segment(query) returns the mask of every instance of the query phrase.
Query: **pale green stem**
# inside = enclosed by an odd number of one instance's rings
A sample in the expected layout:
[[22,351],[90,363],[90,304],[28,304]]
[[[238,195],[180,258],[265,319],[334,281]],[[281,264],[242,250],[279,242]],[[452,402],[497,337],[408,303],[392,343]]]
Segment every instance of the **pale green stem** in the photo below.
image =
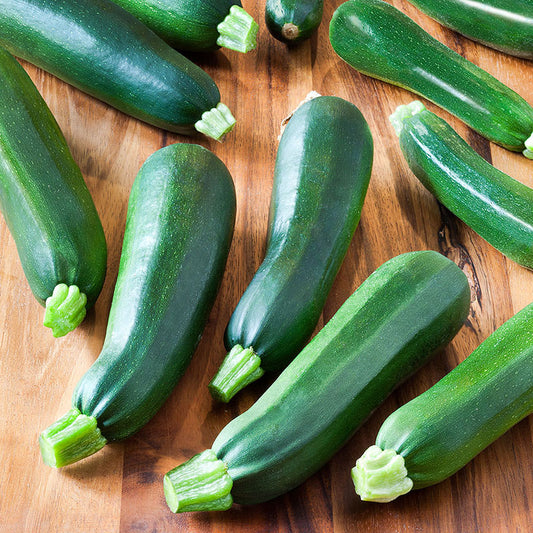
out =
[[87,298],[85,294],[80,292],[79,288],[75,285],[69,286],[65,284],[58,284],[55,288],[52,295],[46,301],[46,306],[44,318],[44,326],[51,328],[54,337],[60,337],[65,335],[76,328],[83,320],[86,314],[86,308]]

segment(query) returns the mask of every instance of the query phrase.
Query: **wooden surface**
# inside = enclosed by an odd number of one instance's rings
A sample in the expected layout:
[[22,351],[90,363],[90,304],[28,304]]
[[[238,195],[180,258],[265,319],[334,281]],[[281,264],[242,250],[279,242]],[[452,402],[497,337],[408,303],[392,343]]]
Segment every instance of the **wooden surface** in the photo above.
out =
[[[257,51],[244,55],[225,50],[207,57],[193,56],[219,84],[224,102],[231,108],[239,123],[224,144],[169,134],[123,115],[28,64],[24,65],[53,111],[82,170],[103,221],[109,249],[108,274],[102,294],[80,329],[57,341],[41,326],[43,311],[30,292],[6,225],[0,222],[0,326],[0,531],[5,532],[305,532],[471,532],[532,531],[533,518],[533,488],[532,419],[524,420],[452,478],[432,488],[414,492],[388,505],[362,503],[355,498],[349,468],[373,440],[381,423],[394,409],[428,388],[465,357],[496,328],[533,299],[533,274],[509,261],[438,204],[408,170],[387,117],[398,105],[414,99],[409,93],[358,74],[336,57],[328,41],[328,23],[338,2],[326,1],[323,25],[313,39],[292,50],[272,39],[262,23]],[[161,477],[173,466],[209,447],[221,428],[256,399],[268,382],[257,383],[228,406],[215,406],[205,388],[225,354],[222,340],[225,324],[264,254],[268,209],[280,121],[311,89],[345,98],[358,106],[368,120],[375,142],[374,169],[359,228],[324,309],[320,327],[372,271],[389,258],[411,250],[436,249],[456,261],[468,276],[473,290],[470,319],[447,350],[393,394],[328,465],[290,494],[265,504],[213,514],[172,515],[165,506]],[[132,439],[107,446],[94,457],[59,471],[43,466],[37,444],[38,433],[68,410],[74,385],[100,353],[118,265],[129,189],[142,162],[156,149],[174,142],[198,142],[213,150],[226,164],[234,177],[238,201],[237,226],[224,280],[202,340],[189,369],[158,415]],[[445,43],[511,86],[532,103],[533,63],[496,53],[440,27],[403,0],[393,2]],[[533,186],[533,164],[488,142],[442,111],[438,110],[486,159],[528,185]],[[245,6],[260,23],[263,19],[262,2],[248,1]]]

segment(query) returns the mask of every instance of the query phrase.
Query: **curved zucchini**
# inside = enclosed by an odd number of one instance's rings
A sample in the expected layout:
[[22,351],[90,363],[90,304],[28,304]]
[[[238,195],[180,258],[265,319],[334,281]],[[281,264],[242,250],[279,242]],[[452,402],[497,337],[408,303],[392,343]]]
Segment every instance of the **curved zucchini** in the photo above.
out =
[[389,260],[365,281],[254,405],[227,425],[215,440],[213,447],[166,474],[163,486],[169,507],[175,512],[228,509],[232,502],[250,504],[269,500],[296,487],[328,461],[370,414],[398,384],[424,364],[432,354],[452,339],[468,315],[470,292],[466,277],[456,265],[435,251],[408,253]]
[[426,14],[433,18],[443,25],[456,31],[471,39],[500,51],[516,56],[533,60],[533,5],[530,0],[408,0]]
[[221,281],[232,236],[235,216],[235,193],[232,179],[224,164],[212,153],[198,145],[176,144],[159,150],[147,159],[134,182],[130,197],[122,255],[104,345],[100,356],[79,382],[73,396],[73,410],[40,434],[40,446],[44,462],[50,466],[61,467],[89,456],[110,441],[127,438],[146,424],[159,409],[185,370],[199,341]]
[[533,109],[524,99],[485,71],[468,61],[433,38],[403,13],[382,0],[350,0],[339,7],[333,16],[330,27],[330,41],[337,54],[350,65],[365,74],[407,89],[424,97],[455,115],[486,138],[512,151],[523,151],[526,156],[533,157]]
[[495,168],[473,150],[446,122],[426,109],[421,102],[416,101],[401,107],[390,117],[399,136],[401,149],[412,171],[427,189],[446,207],[503,254],[525,267],[533,269],[533,190]]
[[105,278],[107,254],[104,232],[95,207],[79,168],[74,161],[59,126],[30,78],[16,60],[6,51],[0,48],[0,165],[0,208],[15,242],[25,275],[32,291],[39,302],[46,305],[44,325],[52,328],[54,337],[63,336],[77,327],[100,293]]
[[265,10],[265,20],[268,28],[272,36],[278,40],[285,43],[296,43],[310,38],[318,28],[321,22],[323,13],[323,0],[267,0]]
[[282,370],[303,347],[315,328],[331,286],[344,258],[359,220],[372,169],[373,145],[371,133],[363,116],[354,105],[338,97],[325,96],[315,98],[299,107],[292,116],[281,138],[276,161],[266,256],[235,309],[226,330],[225,343],[229,353],[209,387],[215,399],[227,402],[242,388],[268,371]]
[[215,50],[220,47],[224,47],[241,52],[247,52],[256,48],[256,37],[258,30],[258,25],[248,13],[243,9],[240,0],[112,0],[131,13],[150,28],[171,46],[179,50],[197,51],[201,52]]
[[505,323],[489,337],[468,357],[447,375],[427,391],[398,409],[387,418],[379,431],[376,442],[358,461],[352,472],[357,494],[367,501],[388,502],[414,488],[423,488],[440,482],[454,474],[509,429],[533,411],[533,303]]
[[138,119],[173,132],[192,134],[194,129],[219,140],[233,128],[235,121],[227,107],[221,103],[218,88],[211,78],[202,70],[169,46],[132,15],[109,0],[3,0],[0,12],[0,44],[13,54],[38,66],[87,93]]

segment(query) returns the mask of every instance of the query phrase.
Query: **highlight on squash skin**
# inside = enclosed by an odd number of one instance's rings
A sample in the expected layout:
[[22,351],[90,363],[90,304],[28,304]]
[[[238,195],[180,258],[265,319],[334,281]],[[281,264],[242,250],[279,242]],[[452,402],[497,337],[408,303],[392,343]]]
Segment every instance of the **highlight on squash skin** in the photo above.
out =
[[413,482],[408,476],[404,458],[393,450],[383,450],[374,444],[357,460],[356,465],[351,472],[352,479],[354,483],[355,491],[363,501],[369,501],[383,503],[387,503],[409,492],[413,487]]
[[245,349],[239,345],[235,345],[226,356],[217,373],[208,386],[210,393],[215,400],[222,402],[227,403],[241,390],[264,375],[264,371],[261,367],[261,358],[257,356],[251,347]]
[[72,408],[68,413],[44,430],[39,437],[39,446],[44,463],[49,466],[59,468],[74,463],[95,453],[105,446],[107,441],[101,434],[100,430],[97,426],[96,418],[82,414],[78,409]]
[[201,133],[218,141],[222,141],[225,135],[233,130],[236,121],[228,107],[220,101],[216,107],[203,113],[201,119],[195,123],[195,129]]
[[245,53],[256,48],[257,44],[257,35],[259,27],[252,17],[241,7],[234,5],[230,8],[228,16],[216,27],[220,35],[216,42],[218,46]]
[[196,455],[186,462],[170,471],[164,476],[164,492],[167,503],[171,511],[175,513],[181,512],[204,511],[224,511],[230,509],[233,503],[231,492],[233,481],[227,472],[227,467],[225,463],[217,458],[216,454],[211,450],[207,450]]
[[65,284],[58,284],[54,289],[53,294],[46,301],[46,306],[43,325],[52,329],[53,336],[57,338],[65,335],[76,328],[83,320],[86,314],[86,308],[87,298],[85,294],[80,292],[79,288],[75,285],[69,286]]

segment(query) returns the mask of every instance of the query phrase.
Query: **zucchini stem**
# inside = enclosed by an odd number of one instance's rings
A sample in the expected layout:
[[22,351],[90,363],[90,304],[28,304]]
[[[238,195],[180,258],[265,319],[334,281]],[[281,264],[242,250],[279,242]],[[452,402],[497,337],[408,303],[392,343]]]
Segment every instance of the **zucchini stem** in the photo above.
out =
[[530,159],[533,159],[533,132],[532,135],[526,140],[524,144],[525,146],[525,151],[524,149],[523,154],[526,158]]
[[217,40],[218,46],[245,53],[256,48],[257,42],[257,35],[259,27],[252,17],[240,6],[233,5],[225,19],[216,27],[220,35]]
[[79,288],[74,285],[58,284],[54,289],[53,294],[46,301],[46,306],[43,325],[52,329],[53,336],[57,338],[65,335],[76,328],[83,320],[86,314],[86,308],[87,298],[85,294],[80,292]]
[[363,501],[370,501],[384,503],[389,502],[410,491],[413,486],[413,482],[407,475],[404,458],[392,449],[384,450],[374,445],[367,449],[365,453],[357,460],[356,465],[352,470],[351,474],[356,493],[360,496]]
[[396,111],[391,115],[390,115],[389,119],[392,124],[397,135],[400,136],[400,134],[403,129],[403,122],[407,119],[427,109],[422,102],[416,100],[406,105],[402,105],[397,107]]
[[223,461],[219,460],[213,450],[207,450],[194,456],[188,461],[168,472],[164,478],[164,492],[167,503],[172,512],[211,511],[221,511],[230,509],[233,503],[231,492],[233,481],[227,472],[227,467]]
[[264,370],[260,367],[261,359],[255,353],[251,347],[244,349],[241,345],[236,345],[232,349],[226,356],[217,373],[208,386],[210,393],[215,400],[227,403],[241,390],[248,385],[258,379],[264,374]]
[[108,442],[101,434],[94,417],[84,415],[77,408],[72,408],[69,412],[42,432],[39,438],[39,443],[42,457],[45,464],[58,468],[74,463],[99,451]]
[[284,39],[291,41],[296,39],[299,37],[300,33],[298,26],[292,23],[286,23],[282,26],[281,33]]
[[222,141],[225,135],[232,130],[236,122],[229,108],[221,102],[216,105],[216,107],[203,113],[201,118],[202,119],[195,123],[196,130],[218,141]]

